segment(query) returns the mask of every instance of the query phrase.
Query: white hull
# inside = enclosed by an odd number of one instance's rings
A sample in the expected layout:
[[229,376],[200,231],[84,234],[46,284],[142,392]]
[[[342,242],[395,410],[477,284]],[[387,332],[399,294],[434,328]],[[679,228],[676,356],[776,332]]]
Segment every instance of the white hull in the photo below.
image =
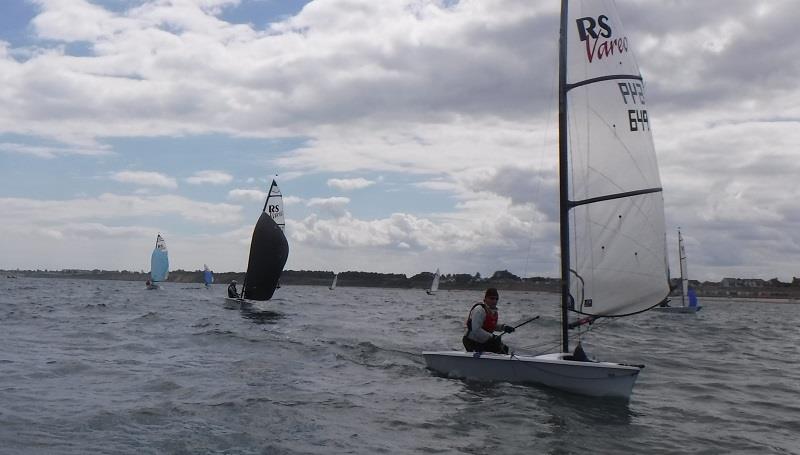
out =
[[429,369],[452,378],[459,378],[483,381],[500,381],[518,383],[534,383],[577,394],[600,397],[611,397],[628,399],[641,367],[605,362],[582,362],[562,359],[571,354],[559,353],[534,356],[493,354],[489,353],[473,353],[458,351],[440,351],[438,352],[423,352],[426,364]]
[[252,306],[253,302],[246,299],[225,297],[224,301],[225,303],[225,308],[235,309],[239,309],[243,307],[247,307]]
[[149,290],[156,290],[161,289],[159,285],[155,284],[150,284],[152,285],[146,285],[146,289]]
[[680,306],[678,307],[657,307],[653,308],[653,311],[663,312],[670,313],[697,313],[703,306],[690,307],[686,307]]
[[436,291],[426,290],[426,293],[429,295],[436,295]]

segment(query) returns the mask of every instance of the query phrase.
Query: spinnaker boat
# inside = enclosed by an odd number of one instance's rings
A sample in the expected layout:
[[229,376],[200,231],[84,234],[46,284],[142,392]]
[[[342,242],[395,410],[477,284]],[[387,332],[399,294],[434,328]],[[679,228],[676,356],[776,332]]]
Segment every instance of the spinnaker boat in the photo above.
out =
[[213,272],[209,269],[208,265],[204,264],[203,277],[204,284],[206,288],[210,288],[212,283],[214,282]]
[[[613,0],[562,0],[559,46],[559,170],[561,278],[561,349],[557,352],[535,355],[500,354],[453,351],[423,352],[427,367],[440,375],[478,380],[534,383],[582,395],[628,399],[638,375],[644,366],[591,360],[571,354],[569,330],[602,318],[615,318],[634,315],[658,306],[670,294],[662,191],[645,98],[644,83],[632,51],[631,40],[623,29]],[[569,314],[577,314],[579,319],[570,322]]]
[[151,275],[150,280],[146,283],[147,289],[151,290],[160,288],[158,284],[160,282],[166,281],[168,277],[169,267],[168,251],[164,240],[160,233],[157,236],[155,247],[151,255]]
[[275,181],[273,180],[261,214],[255,226],[252,237],[247,270],[240,299],[226,298],[226,306],[247,304],[256,301],[265,301],[271,299],[278,285],[280,276],[288,257],[289,247],[283,229],[285,222],[281,193]]

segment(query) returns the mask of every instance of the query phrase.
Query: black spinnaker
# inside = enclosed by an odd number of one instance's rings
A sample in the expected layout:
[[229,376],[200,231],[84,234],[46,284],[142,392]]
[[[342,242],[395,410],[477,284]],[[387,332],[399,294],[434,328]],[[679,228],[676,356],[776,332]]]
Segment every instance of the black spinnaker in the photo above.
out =
[[[271,299],[275,290],[278,285],[280,276],[288,257],[289,248],[288,243],[283,231],[273,218],[273,214],[268,213],[268,207],[272,207],[268,196],[265,206],[255,227],[252,237],[249,258],[242,298],[260,301]],[[272,185],[276,187],[274,180]]]

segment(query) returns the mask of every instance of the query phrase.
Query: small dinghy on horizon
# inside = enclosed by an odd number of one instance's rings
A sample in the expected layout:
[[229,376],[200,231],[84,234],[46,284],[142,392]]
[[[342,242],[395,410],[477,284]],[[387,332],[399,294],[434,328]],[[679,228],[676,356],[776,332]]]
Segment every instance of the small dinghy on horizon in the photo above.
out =
[[166,281],[168,277],[169,267],[168,251],[164,240],[160,233],[157,236],[155,247],[151,255],[151,277],[146,283],[146,288],[149,290],[155,290],[160,289],[159,282]]
[[681,276],[680,278],[681,302],[681,306],[669,306],[667,302],[655,308],[654,311],[669,313],[688,314],[695,314],[703,307],[698,304],[697,297],[695,291],[689,287],[687,260],[682,235],[680,229],[678,229],[678,240],[679,260]]

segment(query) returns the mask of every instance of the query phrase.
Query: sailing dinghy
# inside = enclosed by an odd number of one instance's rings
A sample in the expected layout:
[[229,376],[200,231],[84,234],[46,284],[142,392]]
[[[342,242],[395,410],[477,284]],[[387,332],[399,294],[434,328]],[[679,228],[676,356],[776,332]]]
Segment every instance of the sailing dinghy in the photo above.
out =
[[337,285],[338,275],[338,273],[335,273],[334,276],[332,283],[329,287],[329,290],[335,290]]
[[278,286],[280,276],[287,260],[289,251],[288,242],[284,234],[285,219],[283,208],[282,195],[275,181],[273,180],[261,214],[254,229],[251,242],[248,265],[241,297],[237,298],[225,298],[226,307],[234,307],[251,304],[255,302],[270,300]]
[[434,295],[438,291],[440,278],[440,270],[437,268],[432,281],[430,289],[426,290],[427,295]]
[[148,290],[160,289],[158,282],[166,281],[168,277],[169,267],[168,253],[165,241],[159,232],[157,236],[155,247],[151,255],[151,277],[146,285]]
[[655,311],[671,313],[689,313],[693,314],[698,312],[703,307],[698,305],[697,297],[693,289],[690,289],[688,285],[688,276],[687,257],[685,251],[682,235],[680,229],[678,229],[678,248],[680,271],[681,306],[669,306],[666,302],[660,306],[654,308]]
[[213,272],[209,269],[208,265],[204,264],[203,279],[205,287],[205,288],[210,289],[211,285],[214,281]]
[[[651,309],[665,300],[670,292],[662,191],[645,99],[644,86],[629,39],[622,27],[613,0],[562,0],[559,48],[559,161],[561,280],[561,351],[541,355],[509,355],[453,351],[423,352],[427,367],[441,375],[478,380],[534,383],[581,395],[629,399],[634,384],[643,366],[575,359],[570,353],[569,330],[598,319],[629,316]],[[570,310],[582,316],[577,322],[569,322]]]

